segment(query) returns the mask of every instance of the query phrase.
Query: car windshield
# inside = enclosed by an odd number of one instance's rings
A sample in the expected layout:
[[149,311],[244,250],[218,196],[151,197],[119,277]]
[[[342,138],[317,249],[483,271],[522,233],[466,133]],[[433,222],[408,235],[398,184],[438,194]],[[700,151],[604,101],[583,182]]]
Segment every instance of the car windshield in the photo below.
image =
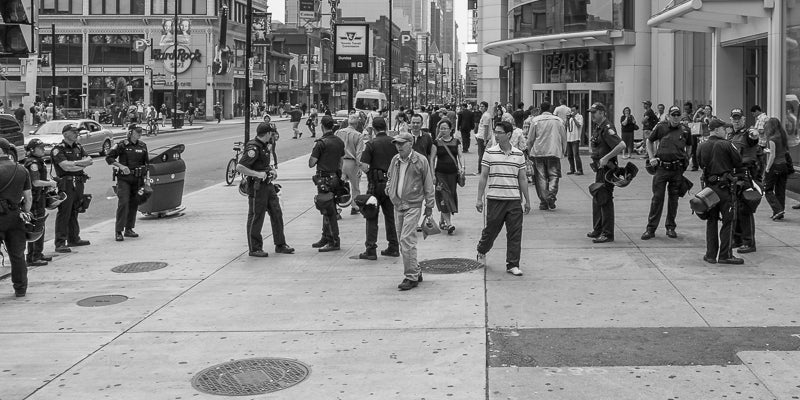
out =
[[62,135],[62,129],[67,125],[77,125],[78,123],[74,121],[62,120],[60,121],[51,121],[44,124],[34,131],[33,135]]
[[362,110],[371,110],[380,108],[380,103],[379,99],[365,98],[357,98],[356,101],[355,108]]

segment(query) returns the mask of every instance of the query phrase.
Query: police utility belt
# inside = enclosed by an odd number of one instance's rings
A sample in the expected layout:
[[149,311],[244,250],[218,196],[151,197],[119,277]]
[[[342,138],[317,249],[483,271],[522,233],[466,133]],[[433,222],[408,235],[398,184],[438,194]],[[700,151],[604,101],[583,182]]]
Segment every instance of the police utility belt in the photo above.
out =
[[368,169],[367,176],[368,182],[373,183],[386,183],[388,180],[388,176],[386,171],[379,169]]
[[13,202],[6,199],[0,199],[0,215],[5,215],[12,211],[17,211],[21,208],[19,208],[19,204],[14,204]]
[[147,175],[147,165],[143,165],[138,167],[129,168],[130,172],[129,174],[123,174],[121,169],[116,169],[114,173],[114,177],[143,177]]
[[64,181],[72,181],[76,183],[81,182],[79,183],[84,183],[89,180],[89,176],[84,174],[85,175],[66,175],[58,178]]
[[338,174],[334,172],[324,172],[318,171],[312,178],[313,183],[315,184],[320,192],[327,192],[334,191],[340,184],[340,179]]
[[684,167],[684,161],[682,160],[676,160],[674,161],[660,161],[659,166],[661,168],[668,171],[682,170]]

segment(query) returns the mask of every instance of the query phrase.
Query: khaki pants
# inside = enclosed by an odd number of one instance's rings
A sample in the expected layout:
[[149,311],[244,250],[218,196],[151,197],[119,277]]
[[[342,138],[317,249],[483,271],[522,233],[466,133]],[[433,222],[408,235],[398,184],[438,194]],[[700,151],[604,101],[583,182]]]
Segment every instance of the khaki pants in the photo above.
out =
[[[361,172],[355,159],[343,159],[342,173],[343,177],[350,181],[351,198],[354,199],[361,194],[360,189],[360,182]],[[352,208],[358,209],[354,202],[352,204]]]
[[399,248],[403,261],[405,278],[417,282],[420,274],[420,268],[417,259],[417,236],[416,231],[418,222],[422,213],[420,208],[412,208],[401,211],[395,208],[394,213],[396,228],[399,244]]

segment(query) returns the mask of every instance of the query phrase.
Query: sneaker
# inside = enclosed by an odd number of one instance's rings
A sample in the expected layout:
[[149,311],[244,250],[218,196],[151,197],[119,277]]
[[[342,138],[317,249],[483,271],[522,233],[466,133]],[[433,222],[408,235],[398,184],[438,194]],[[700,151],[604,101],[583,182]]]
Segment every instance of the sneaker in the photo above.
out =
[[522,276],[523,274],[519,267],[514,267],[512,268],[507,270],[506,272],[515,276]]
[[358,255],[359,260],[360,259],[369,260],[377,260],[377,255],[373,252],[366,251]]
[[741,254],[756,252],[756,247],[754,246],[742,246],[737,249],[737,252]]
[[774,221],[782,220],[784,218],[785,212],[783,211],[779,211],[781,212],[774,213],[771,218]]
[[312,244],[312,248],[319,248],[323,247],[328,243],[326,239],[320,239],[319,241]]
[[654,232],[650,230],[646,230],[641,236],[641,240],[648,240],[654,237],[655,236]]
[[716,264],[717,262],[717,260],[716,259],[712,257],[704,256],[703,259],[706,263],[712,264]]
[[85,246],[90,245],[90,241],[86,240],[79,239],[79,240],[73,242],[69,242],[68,245],[72,247],[81,246]]
[[666,236],[670,238],[677,238],[678,236],[674,228],[669,228],[667,229],[666,230]]
[[550,210],[556,209],[556,200],[554,199],[549,199],[547,203],[548,206]]
[[28,266],[44,266],[48,265],[48,262],[40,259],[39,260],[35,260],[27,262]]
[[123,232],[116,232],[115,235],[115,241],[121,242],[119,241],[124,241],[124,237],[122,233]]
[[744,263],[743,259],[736,257],[732,256],[728,258],[722,258],[718,259],[718,263],[723,264],[729,264],[740,265]]
[[251,251],[249,252],[249,256],[254,257],[259,257],[263,258],[264,257],[268,257],[268,253],[263,251],[264,250],[258,250],[254,251]]
[[402,292],[403,291],[409,290],[418,286],[418,282],[416,281],[412,281],[406,278],[398,286],[398,290],[399,288]]
[[63,244],[55,247],[55,252],[60,253],[69,253],[71,252],[71,248]]
[[138,234],[131,229],[126,229],[123,234],[126,237],[136,238],[139,237],[139,234]]
[[613,237],[602,234],[596,238],[593,239],[593,243],[602,243],[613,242],[614,240],[614,238]]
[[477,262],[484,266],[486,266],[486,255],[481,253],[478,253],[476,257]]
[[455,230],[455,226],[451,225],[450,224],[447,228],[447,232],[450,236],[451,235],[453,234]]
[[35,255],[34,259],[46,261],[48,262],[53,260],[53,257],[47,256],[41,254],[36,256]]
[[340,250],[340,246],[337,244],[327,243],[326,245],[318,249],[319,252],[328,252]]
[[601,235],[600,232],[592,231],[590,232],[589,232],[585,235],[589,238],[596,238],[600,236]]
[[287,254],[293,254],[295,251],[295,249],[290,247],[286,244],[281,244],[283,245],[278,245],[274,248],[276,253]]

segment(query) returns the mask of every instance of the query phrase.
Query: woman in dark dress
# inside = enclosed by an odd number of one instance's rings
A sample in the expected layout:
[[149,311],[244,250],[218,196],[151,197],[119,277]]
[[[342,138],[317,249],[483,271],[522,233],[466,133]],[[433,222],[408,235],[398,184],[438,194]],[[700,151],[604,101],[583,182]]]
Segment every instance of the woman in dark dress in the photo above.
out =
[[464,173],[464,162],[461,150],[460,139],[452,135],[453,124],[447,119],[443,119],[437,124],[436,155],[434,162],[435,184],[436,188],[435,195],[437,207],[440,213],[440,228],[450,234],[454,232],[455,228],[452,224],[451,215],[458,212],[458,203],[457,192],[459,172]]
[[623,110],[623,114],[620,120],[621,126],[621,137],[626,146],[625,150],[622,158],[630,158],[633,152],[634,146],[634,132],[639,129],[635,119],[633,116],[629,107],[625,107]]

